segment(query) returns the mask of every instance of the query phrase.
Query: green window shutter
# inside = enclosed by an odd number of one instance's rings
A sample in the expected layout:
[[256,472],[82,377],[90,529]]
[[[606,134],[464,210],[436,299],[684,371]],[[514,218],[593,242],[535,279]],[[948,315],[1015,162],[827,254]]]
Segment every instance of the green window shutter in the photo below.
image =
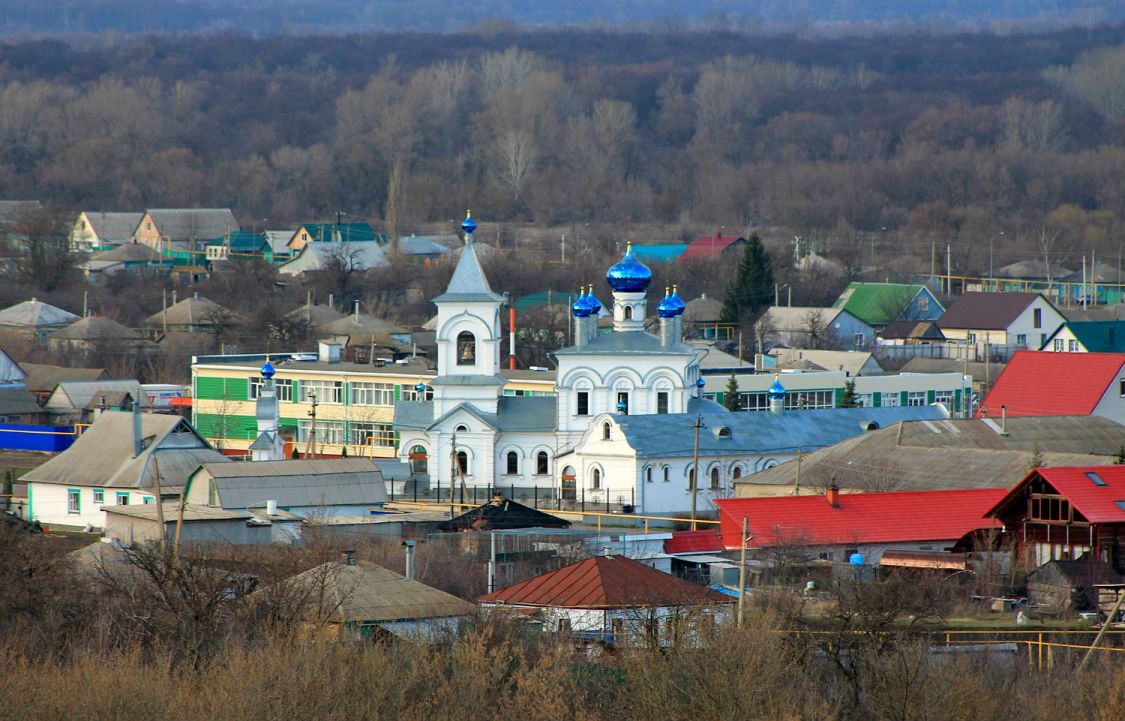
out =
[[394,399],[396,402],[401,400],[402,388],[401,384],[394,384]]
[[900,394],[900,406],[906,406],[909,404],[908,395],[908,391],[902,391]]
[[837,387],[834,391],[834,407],[838,408],[842,407],[845,391],[844,387]]
[[933,390],[928,390],[926,394],[926,400],[927,404],[932,404],[936,402],[936,392]]
[[873,392],[873,407],[882,407],[882,392]]

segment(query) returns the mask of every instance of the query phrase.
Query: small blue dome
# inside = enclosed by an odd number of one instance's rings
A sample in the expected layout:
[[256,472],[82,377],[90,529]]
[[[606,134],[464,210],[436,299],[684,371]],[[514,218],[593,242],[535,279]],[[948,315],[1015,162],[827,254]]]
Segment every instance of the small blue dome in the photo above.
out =
[[592,311],[588,298],[584,290],[580,289],[580,293],[576,301],[572,304],[571,308],[573,315],[577,318],[586,318],[590,316]]
[[677,286],[673,285],[672,288],[672,293],[669,299],[669,303],[674,309],[673,315],[678,316],[683,315],[686,305],[680,297],[679,295]]
[[460,227],[464,233],[470,236],[477,229],[477,225],[471,216],[471,211],[466,211],[466,216]]
[[784,399],[786,389],[782,385],[778,376],[775,374],[775,380],[768,390],[768,396],[771,400],[780,399]]
[[260,371],[261,376],[266,379],[271,379],[275,374],[275,368],[267,357],[266,363],[262,367]]
[[666,295],[658,306],[657,309],[658,316],[661,318],[673,318],[676,314],[676,307],[672,299],[670,291],[666,287]]
[[620,261],[609,269],[606,276],[609,284],[616,292],[642,292],[646,290],[652,278],[652,271],[633,255],[630,244],[627,248],[626,253]]
[[588,286],[587,303],[591,311],[591,315],[596,317],[600,312],[602,310],[603,306],[593,293],[593,288],[592,284]]
[[420,396],[424,396],[426,391],[426,387],[425,383],[420,380],[414,387],[416,393]]

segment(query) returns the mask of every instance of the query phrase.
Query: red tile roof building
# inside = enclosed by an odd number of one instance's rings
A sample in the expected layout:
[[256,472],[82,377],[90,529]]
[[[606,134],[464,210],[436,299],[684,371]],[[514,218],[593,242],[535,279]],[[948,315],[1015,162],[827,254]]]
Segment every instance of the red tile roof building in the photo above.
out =
[[[772,497],[721,499],[715,501],[720,511],[720,532],[726,549],[735,550],[740,548],[742,519],[749,520],[749,548],[801,547],[816,548],[840,547],[865,551],[870,563],[888,546],[907,550],[946,550],[974,531],[999,527],[994,519],[985,518],[985,513],[1007,492],[1003,489],[974,489],[966,490],[863,493]],[[847,560],[838,555],[832,560]]]
[[736,253],[747,242],[745,238],[737,236],[726,236],[716,233],[715,235],[701,236],[693,240],[680,256],[679,261],[694,260],[716,257],[727,252]]
[[1018,351],[1013,356],[977,410],[977,417],[1001,418],[1004,405],[1008,416],[1099,415],[1121,423],[1125,419],[1124,380],[1125,354],[1095,353],[1056,353],[1033,351]]
[[989,516],[1000,521],[1026,561],[1038,566],[1053,560],[1074,560],[1083,556],[1110,564],[1119,572],[1125,572],[1125,465],[1036,468],[1001,498],[988,512]]
[[674,532],[672,538],[665,540],[663,548],[665,554],[689,554],[722,552],[724,548],[721,536],[715,527],[703,530]]
[[728,602],[732,599],[708,589],[655,569],[623,556],[595,556],[486,595],[480,599],[481,604],[547,608],[590,609],[609,609],[645,606],[672,606]]

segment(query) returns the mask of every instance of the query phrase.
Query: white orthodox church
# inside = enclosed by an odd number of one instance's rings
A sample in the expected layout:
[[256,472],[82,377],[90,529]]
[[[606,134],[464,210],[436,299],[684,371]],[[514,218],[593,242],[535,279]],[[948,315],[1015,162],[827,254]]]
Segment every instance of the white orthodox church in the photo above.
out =
[[890,411],[930,418],[938,412],[925,408],[849,409],[781,414],[785,390],[778,381],[771,391],[772,413],[730,413],[717,403],[699,398],[701,348],[683,342],[682,321],[684,303],[673,289],[658,304],[659,334],[646,332],[647,289],[653,275],[629,250],[606,274],[613,298],[613,332],[597,334],[597,317],[602,308],[591,287],[574,303],[574,345],[557,351],[557,397],[502,396],[500,310],[504,298],[492,290],[483,272],[473,243],[474,221],[469,217],[462,223],[466,244],[446,292],[437,297],[437,376],[430,388],[420,387],[418,395],[433,400],[396,402],[394,428],[398,432],[400,459],[429,474],[431,487],[514,488],[517,495],[548,492],[566,501],[633,506],[637,513],[684,512],[691,507],[695,422],[700,422],[701,511],[711,508],[710,498],[732,495],[734,480],[796,456],[798,446],[806,451],[856,435],[863,419]]

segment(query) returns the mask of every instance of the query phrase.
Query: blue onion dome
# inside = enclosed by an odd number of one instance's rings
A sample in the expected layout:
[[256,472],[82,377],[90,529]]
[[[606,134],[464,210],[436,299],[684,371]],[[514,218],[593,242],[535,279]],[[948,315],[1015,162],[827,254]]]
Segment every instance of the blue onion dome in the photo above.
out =
[[267,380],[272,378],[275,374],[275,369],[267,356],[267,358],[265,363],[262,367],[260,371],[261,376]]
[[678,316],[683,315],[686,308],[686,305],[679,295],[677,285],[672,285],[672,293],[669,299],[669,303],[674,309],[673,315]]
[[606,276],[609,284],[616,292],[642,292],[646,290],[652,278],[652,271],[642,263],[632,254],[631,243],[627,247],[626,253],[620,261],[609,269]]
[[465,218],[461,225],[461,229],[467,236],[471,237],[477,227],[477,225],[471,216],[471,211],[467,209]]
[[676,314],[676,307],[672,299],[671,293],[669,288],[666,288],[666,292],[665,296],[658,306],[657,309],[658,316],[661,318],[673,318]]
[[782,384],[780,383],[779,374],[775,374],[775,380],[768,390],[768,395],[771,400],[780,399],[784,399],[786,390]]
[[603,306],[593,293],[593,284],[588,284],[587,303],[591,311],[591,315],[596,316],[599,314],[603,307]]
[[426,390],[426,386],[424,382],[420,379],[418,383],[414,387],[414,389],[419,396],[423,396]]
[[592,308],[589,303],[588,297],[584,289],[580,287],[579,293],[578,297],[571,307],[573,315],[578,318],[586,318],[590,316],[592,312]]

